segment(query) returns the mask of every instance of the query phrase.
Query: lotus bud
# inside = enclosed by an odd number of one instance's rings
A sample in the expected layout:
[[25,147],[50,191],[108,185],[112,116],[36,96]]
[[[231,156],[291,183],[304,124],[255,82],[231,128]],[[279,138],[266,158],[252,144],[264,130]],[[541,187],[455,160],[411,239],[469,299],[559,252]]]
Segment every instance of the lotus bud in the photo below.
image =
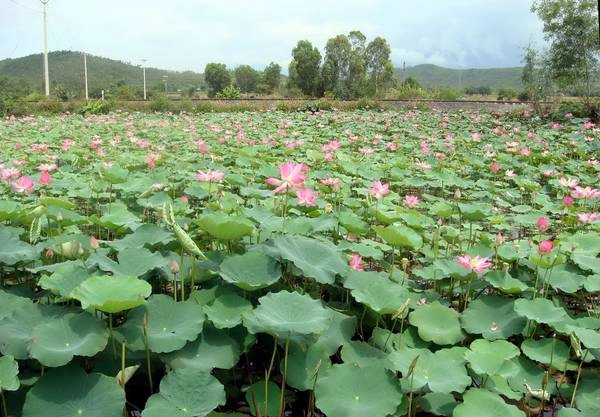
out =
[[461,198],[462,195],[460,189],[456,189],[455,194],[454,196],[457,200]]
[[324,208],[325,212],[329,213],[333,212],[333,205],[329,203],[327,203]]
[[178,273],[179,273],[180,269],[179,264],[177,261],[178,260],[172,259],[169,265],[171,272],[175,274]]
[[501,232],[498,232],[495,239],[495,243],[498,245],[502,245],[505,241],[505,239]]
[[45,253],[45,256],[48,258],[52,258],[54,256],[54,252],[53,250],[49,248]]
[[407,269],[409,265],[409,261],[408,258],[402,258],[401,261],[402,268],[405,270]]
[[183,228],[186,232],[189,231],[189,224],[185,223],[183,226]]
[[56,215],[56,217],[57,221],[61,222],[64,218],[62,212],[63,211],[59,211]]
[[99,247],[99,243],[97,239],[93,236],[91,236],[90,239],[90,248],[94,250],[98,249]]
[[510,268],[510,264],[506,262],[503,262],[502,265],[502,271],[504,272],[508,272]]
[[84,254],[84,250],[83,247],[79,246],[78,250],[77,252],[78,256],[82,256]]

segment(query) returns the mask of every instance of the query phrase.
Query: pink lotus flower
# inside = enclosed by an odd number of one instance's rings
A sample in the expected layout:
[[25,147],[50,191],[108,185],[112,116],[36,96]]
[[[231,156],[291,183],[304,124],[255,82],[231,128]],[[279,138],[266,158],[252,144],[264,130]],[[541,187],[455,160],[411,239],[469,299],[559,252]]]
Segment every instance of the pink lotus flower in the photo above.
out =
[[17,168],[2,168],[0,171],[0,179],[8,181],[10,181],[19,177],[20,173],[19,169]]
[[545,217],[541,216],[543,217],[539,217],[536,223],[536,227],[538,231],[543,232],[545,232],[549,227],[549,220]]
[[418,206],[420,202],[418,196],[412,195],[406,195],[404,199],[404,204],[409,207],[411,207],[413,208]]
[[222,182],[224,178],[224,174],[222,171],[214,170],[209,170],[205,172],[199,170],[195,178],[199,181],[204,182],[218,182],[218,183]]
[[323,184],[329,186],[332,190],[337,191],[341,188],[341,180],[338,178],[327,178],[320,181]]
[[553,242],[549,240],[544,240],[539,244],[538,249],[538,251],[542,254],[547,254],[551,253],[554,247]]
[[91,249],[95,250],[99,248],[99,243],[97,239],[93,236],[91,236],[89,241],[90,247]]
[[584,187],[577,186],[572,190],[571,194],[573,197],[586,199],[595,198],[600,198],[600,191],[596,189],[591,188],[590,186]]
[[189,200],[188,196],[184,195],[183,195],[181,196],[180,197],[180,201],[185,202],[183,203],[187,203]]
[[578,185],[578,180],[576,179],[568,179],[564,177],[561,177],[559,181],[559,183],[563,186],[567,187],[572,188]]
[[50,174],[46,171],[45,171],[40,175],[39,179],[39,183],[45,186],[49,186],[51,183],[52,179]]
[[63,152],[67,152],[71,146],[75,143],[74,141],[69,139],[64,139],[66,140],[63,140],[61,148]]
[[21,177],[11,183],[11,186],[15,192],[20,193],[30,194],[33,190],[34,186],[34,181],[28,177],[26,176],[21,176]]
[[377,199],[379,199],[389,194],[389,184],[384,184],[379,180],[377,180],[372,182],[372,187],[369,191],[371,195]]
[[513,170],[506,170],[505,172],[505,176],[510,178],[511,177],[515,177],[516,175]]
[[360,271],[364,270],[364,266],[360,263],[362,263],[362,257],[358,254],[352,254],[352,258],[349,262],[349,266],[354,270]]
[[276,186],[274,193],[280,193],[285,192],[289,189],[301,189],[306,179],[306,175],[305,175],[309,168],[304,164],[297,164],[293,162],[287,162],[279,166],[280,175],[281,179],[273,178],[267,178],[266,183],[270,185]]
[[303,206],[315,206],[317,205],[313,202],[318,199],[318,196],[314,193],[312,189],[308,188],[304,188],[296,191],[296,196],[298,201],[298,205]]
[[481,137],[479,133],[476,132],[471,135],[471,137],[473,142],[479,142],[481,141]]
[[600,214],[598,213],[578,213],[578,219],[580,222],[587,223],[592,223],[600,219]]
[[566,206],[570,206],[573,205],[574,201],[573,197],[567,196],[563,198],[563,202]]
[[462,267],[469,270],[473,271],[477,273],[481,273],[485,270],[493,266],[493,264],[489,261],[487,257],[482,258],[479,256],[472,258],[468,255],[461,256],[457,256],[456,259],[457,263]]
[[48,172],[51,172],[57,169],[57,165],[55,163],[47,164],[49,163],[44,163],[37,166],[38,170],[42,172],[44,171]]

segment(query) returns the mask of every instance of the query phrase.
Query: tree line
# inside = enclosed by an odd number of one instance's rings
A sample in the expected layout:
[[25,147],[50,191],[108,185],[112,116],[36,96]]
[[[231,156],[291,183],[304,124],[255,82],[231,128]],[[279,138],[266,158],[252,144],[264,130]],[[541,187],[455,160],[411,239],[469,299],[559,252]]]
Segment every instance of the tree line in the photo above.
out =
[[[291,52],[292,60],[289,65],[287,87],[309,97],[352,98],[368,96],[381,96],[393,83],[393,65],[391,59],[391,49],[385,38],[377,37],[367,44],[366,36],[359,31],[352,31],[347,35],[341,34],[329,39],[326,44],[324,56],[309,40],[300,40]],[[227,96],[236,95],[236,90],[242,93],[271,93],[279,88],[282,78],[280,65],[271,62],[262,73],[247,65],[241,65],[230,71],[224,63],[210,63],[206,65],[204,75],[209,97]]]

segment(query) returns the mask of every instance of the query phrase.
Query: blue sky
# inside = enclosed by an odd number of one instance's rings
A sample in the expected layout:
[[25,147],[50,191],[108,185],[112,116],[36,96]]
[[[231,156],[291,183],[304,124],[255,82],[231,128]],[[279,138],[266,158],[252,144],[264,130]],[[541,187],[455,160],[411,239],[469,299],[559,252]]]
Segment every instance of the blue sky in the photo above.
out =
[[[357,29],[362,31],[370,39],[376,36],[385,36],[392,48],[392,60],[396,66],[430,63],[456,68],[520,66],[523,47],[531,42],[539,46],[543,45],[542,24],[530,11],[530,0],[271,0],[118,0],[49,0],[49,50],[78,50],[138,64],[141,58],[147,58],[149,66],[167,69],[202,71],[207,62],[223,62],[230,66],[249,64],[259,69],[274,60],[287,69],[291,50],[299,39],[308,39],[322,50],[328,38]],[[17,57],[40,52],[42,48],[42,8],[39,0],[0,0],[0,59]]]

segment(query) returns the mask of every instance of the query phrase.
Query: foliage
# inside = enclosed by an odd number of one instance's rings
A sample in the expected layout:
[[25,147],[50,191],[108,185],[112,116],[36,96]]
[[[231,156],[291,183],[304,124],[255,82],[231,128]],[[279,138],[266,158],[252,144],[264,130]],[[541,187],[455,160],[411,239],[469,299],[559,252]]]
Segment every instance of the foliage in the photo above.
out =
[[544,24],[544,32],[546,40],[550,43],[548,54],[548,66],[554,78],[562,85],[573,86],[584,92],[587,102],[591,94],[593,80],[598,69],[598,55],[600,51],[600,45],[598,41],[598,13],[597,2],[590,0],[536,0],[532,6],[532,11],[538,14]]
[[268,87],[268,92],[272,92],[276,90],[279,86],[281,81],[281,67],[278,63],[271,62],[264,70],[262,76],[264,84]]
[[226,86],[221,92],[217,93],[216,98],[219,99],[236,99],[240,98],[240,90],[237,88],[233,86]]
[[317,96],[320,84],[320,77],[319,70],[321,59],[321,54],[317,48],[312,46],[310,42],[306,40],[300,40],[292,51],[292,55],[293,59],[289,66],[289,70],[290,84],[299,88],[306,96]]
[[498,90],[497,99],[500,100],[508,100],[508,101],[512,100],[517,97],[517,93],[515,90],[508,88],[502,88]]
[[209,89],[208,93],[209,97],[215,97],[218,93],[222,91],[231,84],[231,74],[227,69],[225,64],[213,63],[208,63],[205,68],[204,73],[205,81]]
[[241,91],[239,92],[246,93],[256,91],[257,86],[260,80],[261,75],[259,72],[248,65],[240,65],[234,69],[233,73],[235,82],[235,86]]
[[375,96],[381,93],[385,86],[389,84],[392,80],[393,72],[393,66],[391,60],[391,48],[385,39],[381,37],[377,37],[369,43],[366,48],[367,71],[370,78],[371,87]]

